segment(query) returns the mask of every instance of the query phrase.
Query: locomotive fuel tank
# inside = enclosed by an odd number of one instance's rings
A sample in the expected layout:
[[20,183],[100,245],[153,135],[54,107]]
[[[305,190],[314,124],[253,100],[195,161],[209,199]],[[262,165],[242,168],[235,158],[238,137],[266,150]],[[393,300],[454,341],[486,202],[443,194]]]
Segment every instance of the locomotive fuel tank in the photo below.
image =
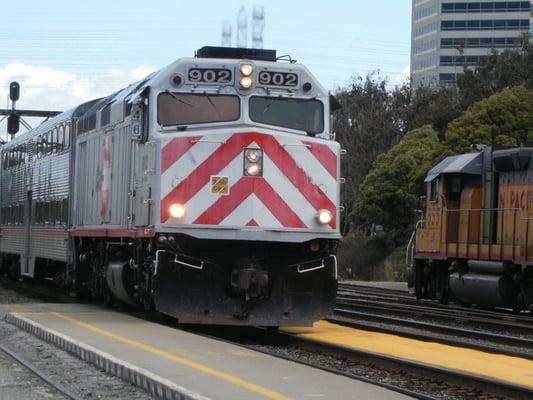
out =
[[518,291],[518,287],[512,278],[507,275],[492,275],[477,273],[472,273],[462,274],[456,272],[450,275],[449,280],[450,289],[455,297],[461,302],[467,304],[476,304],[512,308],[516,307],[516,300]]

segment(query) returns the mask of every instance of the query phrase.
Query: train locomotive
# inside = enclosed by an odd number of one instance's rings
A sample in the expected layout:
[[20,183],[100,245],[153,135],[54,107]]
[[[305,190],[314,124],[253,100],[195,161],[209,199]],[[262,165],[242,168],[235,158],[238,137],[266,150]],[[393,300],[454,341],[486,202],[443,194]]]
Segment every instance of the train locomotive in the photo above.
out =
[[482,306],[511,308],[516,311],[533,309],[533,147],[495,148],[489,146],[480,151],[446,158],[430,170],[425,180],[427,187],[427,201],[425,218],[419,221],[408,248],[408,258],[410,266],[409,285],[418,298],[440,299],[443,303],[453,300],[467,306],[474,304]]
[[275,50],[203,47],[192,58],[183,58],[116,93],[80,105],[49,120],[29,132],[13,138],[1,148],[0,198],[1,218],[0,256],[3,273],[24,279],[43,279],[52,281],[70,293],[155,310],[178,319],[182,323],[271,326],[308,325],[332,312],[337,286],[336,250],[339,238],[340,148],[330,127],[330,110],[336,103],[303,64],[278,61]]

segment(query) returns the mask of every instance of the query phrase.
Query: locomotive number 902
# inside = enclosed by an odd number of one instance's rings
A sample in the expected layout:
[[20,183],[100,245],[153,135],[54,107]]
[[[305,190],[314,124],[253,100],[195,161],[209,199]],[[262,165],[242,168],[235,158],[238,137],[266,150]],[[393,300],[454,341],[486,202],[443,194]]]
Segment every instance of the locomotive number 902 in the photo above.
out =
[[188,72],[188,80],[191,82],[216,83],[231,83],[232,75],[231,70],[227,69],[207,68],[191,68]]
[[267,71],[260,71],[258,77],[258,81],[260,85],[269,86],[281,86],[296,87],[298,84],[298,75],[294,73],[290,73]]

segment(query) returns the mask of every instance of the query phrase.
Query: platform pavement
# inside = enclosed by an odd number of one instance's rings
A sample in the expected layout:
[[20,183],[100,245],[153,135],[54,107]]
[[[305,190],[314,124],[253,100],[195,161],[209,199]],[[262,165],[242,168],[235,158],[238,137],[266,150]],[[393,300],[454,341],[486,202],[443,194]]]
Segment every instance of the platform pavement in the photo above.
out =
[[6,320],[84,359],[113,374],[135,383],[161,398],[170,399],[227,399],[236,400],[271,399],[275,400],[298,399],[371,399],[397,400],[409,398],[383,388],[249,350],[238,346],[153,323],[121,313],[102,309],[92,305],[66,304],[28,304],[7,308]]

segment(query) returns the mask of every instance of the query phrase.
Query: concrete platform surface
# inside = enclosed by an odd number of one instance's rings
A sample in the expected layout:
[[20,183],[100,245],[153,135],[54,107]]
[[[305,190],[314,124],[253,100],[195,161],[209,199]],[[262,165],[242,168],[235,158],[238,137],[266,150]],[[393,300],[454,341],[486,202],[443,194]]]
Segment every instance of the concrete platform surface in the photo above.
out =
[[101,309],[93,305],[53,304],[27,304],[8,309],[6,320],[43,338],[118,376],[136,382],[161,398],[176,399],[230,399],[234,400],[271,399],[275,400],[296,399],[406,399],[406,396],[372,385],[245,349],[241,347],[146,321],[121,313]]

